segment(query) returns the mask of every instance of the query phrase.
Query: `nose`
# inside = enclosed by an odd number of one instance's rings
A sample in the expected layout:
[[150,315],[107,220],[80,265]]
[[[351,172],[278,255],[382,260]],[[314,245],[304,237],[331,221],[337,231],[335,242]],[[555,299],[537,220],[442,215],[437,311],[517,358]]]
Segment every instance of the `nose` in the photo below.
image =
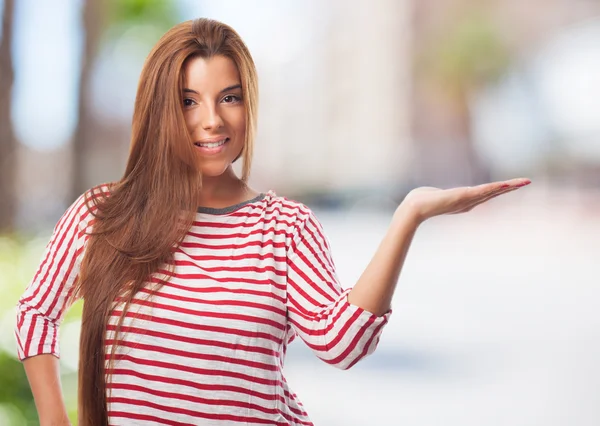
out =
[[201,117],[201,125],[204,130],[212,130],[217,129],[223,126],[223,121],[220,115],[217,107],[213,105],[209,105],[204,108]]

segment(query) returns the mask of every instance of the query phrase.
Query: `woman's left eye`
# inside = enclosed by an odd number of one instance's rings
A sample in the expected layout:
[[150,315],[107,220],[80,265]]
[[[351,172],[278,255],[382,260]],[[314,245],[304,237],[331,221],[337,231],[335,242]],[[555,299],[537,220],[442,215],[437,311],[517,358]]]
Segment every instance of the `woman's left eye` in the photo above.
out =
[[226,103],[235,103],[240,101],[240,99],[238,96],[234,95],[228,95],[224,97],[223,100]]

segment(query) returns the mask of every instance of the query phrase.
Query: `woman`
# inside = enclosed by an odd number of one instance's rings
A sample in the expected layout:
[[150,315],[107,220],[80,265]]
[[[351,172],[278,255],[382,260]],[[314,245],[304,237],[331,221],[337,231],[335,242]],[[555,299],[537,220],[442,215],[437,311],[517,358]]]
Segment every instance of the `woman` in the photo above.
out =
[[[353,288],[342,291],[321,225],[308,207],[270,192],[259,193],[246,185],[250,170],[257,111],[257,74],[249,51],[233,29],[216,21],[201,19],[178,24],[161,39],[151,52],[142,71],[135,106],[130,154],[124,175],[117,183],[96,186],[76,200],[59,221],[38,270],[19,303],[16,333],[20,358],[24,363],[42,425],[68,424],[60,386],[57,339],[59,323],[70,303],[84,297],[79,368],[79,425],[212,424],[312,425],[299,399],[288,386],[282,372],[287,344],[297,335],[324,361],[345,370],[374,351],[391,313],[390,301],[413,235],[424,220],[437,215],[467,211],[485,201],[529,183],[525,178],[472,187],[443,190],[423,187],[412,191],[396,210],[390,228],[371,262]],[[238,179],[231,165],[242,157],[243,173]]]

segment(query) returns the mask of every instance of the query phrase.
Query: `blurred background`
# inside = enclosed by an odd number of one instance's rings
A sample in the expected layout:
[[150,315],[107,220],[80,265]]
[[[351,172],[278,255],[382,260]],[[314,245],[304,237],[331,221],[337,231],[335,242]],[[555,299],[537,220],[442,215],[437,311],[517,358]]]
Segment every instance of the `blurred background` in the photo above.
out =
[[[231,24],[247,42],[259,71],[261,99],[258,140],[250,185],[305,202],[317,212],[330,239],[339,274],[345,288],[354,285],[384,235],[393,211],[410,189],[419,186],[454,187],[524,176],[532,179],[532,185],[484,204],[466,215],[438,217],[420,227],[404,267],[393,304],[394,312],[375,353],[349,371],[337,371],[315,358],[302,342],[291,345],[285,367],[288,380],[317,425],[579,425],[600,425],[600,273],[600,0],[351,0],[308,1],[88,0],[0,0],[2,19],[0,47],[0,403],[0,425],[37,425],[35,408],[22,367],[17,360],[13,334],[15,304],[34,273],[56,221],[75,198],[93,185],[121,178],[128,153],[131,117],[137,82],[144,59],[160,36],[175,23],[204,15]],[[61,327],[63,387],[72,418],[75,422],[77,351],[81,303],[70,310]]]

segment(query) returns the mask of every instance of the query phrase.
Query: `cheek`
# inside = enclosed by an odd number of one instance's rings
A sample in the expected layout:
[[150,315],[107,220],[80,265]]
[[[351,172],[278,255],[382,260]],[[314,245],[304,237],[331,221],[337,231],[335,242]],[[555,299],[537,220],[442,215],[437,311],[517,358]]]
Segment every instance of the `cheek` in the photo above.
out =
[[196,126],[198,121],[194,114],[190,111],[186,112],[184,112],[184,118],[188,131],[192,131]]
[[236,131],[240,137],[243,137],[245,134],[246,128],[245,119],[241,119],[236,130]]
[[230,111],[228,118],[229,125],[235,132],[238,137],[243,136],[245,132],[246,124],[246,116],[244,108],[240,108],[235,110]]

